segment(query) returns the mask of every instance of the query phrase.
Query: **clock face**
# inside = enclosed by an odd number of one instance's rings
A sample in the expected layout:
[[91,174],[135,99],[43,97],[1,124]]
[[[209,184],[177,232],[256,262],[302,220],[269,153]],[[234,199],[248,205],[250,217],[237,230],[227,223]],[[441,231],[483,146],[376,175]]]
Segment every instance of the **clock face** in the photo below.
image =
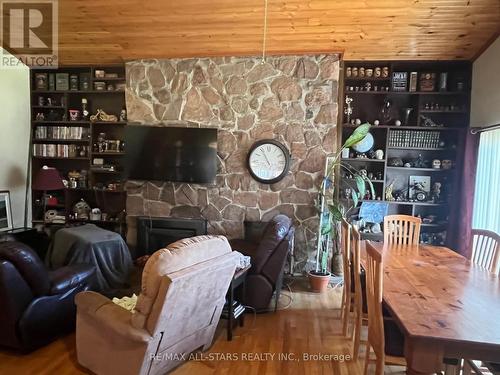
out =
[[250,172],[257,181],[264,183],[274,183],[282,179],[288,172],[290,157],[289,153],[285,146],[278,142],[273,140],[263,140],[257,142],[251,147],[248,158],[248,163]]

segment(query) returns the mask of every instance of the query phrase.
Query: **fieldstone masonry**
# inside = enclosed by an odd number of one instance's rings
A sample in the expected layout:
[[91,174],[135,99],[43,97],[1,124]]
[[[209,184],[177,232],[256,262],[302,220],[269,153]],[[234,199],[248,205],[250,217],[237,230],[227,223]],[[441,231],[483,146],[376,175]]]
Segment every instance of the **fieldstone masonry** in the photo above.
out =
[[[317,55],[313,56],[290,56],[268,57],[264,64],[259,57],[228,57],[133,61],[126,64],[127,78],[126,97],[129,121],[144,124],[211,127],[219,129],[218,138],[219,169],[215,186],[132,181],[128,182],[127,210],[130,217],[130,242],[134,242],[134,216],[142,215],[188,217],[204,217],[209,221],[209,233],[224,234],[230,238],[243,237],[243,220],[268,220],[278,213],[283,213],[293,218],[296,224],[296,272],[303,269],[307,259],[314,256],[318,217],[315,207],[318,186],[325,163],[325,157],[336,150],[337,99],[339,71],[339,59],[337,55]],[[265,138],[277,139],[287,146],[292,155],[290,173],[281,181],[272,185],[261,184],[252,179],[246,168],[247,151],[254,142]]]

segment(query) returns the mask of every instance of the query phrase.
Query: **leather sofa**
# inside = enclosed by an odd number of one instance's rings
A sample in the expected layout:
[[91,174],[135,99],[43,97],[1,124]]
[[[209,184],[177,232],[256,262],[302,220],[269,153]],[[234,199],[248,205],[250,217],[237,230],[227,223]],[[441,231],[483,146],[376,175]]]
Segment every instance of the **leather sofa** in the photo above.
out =
[[54,271],[48,271],[36,253],[27,245],[19,242],[11,241],[0,242],[0,345],[23,351],[29,351],[49,343],[58,336],[74,329],[76,313],[74,298],[77,293],[88,289],[94,272],[93,266],[81,265],[69,267],[63,267]]
[[189,354],[199,348],[206,350],[211,346],[215,332],[225,301],[225,296],[235,271],[239,258],[231,249],[225,236],[199,236],[178,241],[156,252],[148,259],[142,274],[141,292],[138,297],[134,312],[125,309],[99,293],[87,292],[79,293],[76,298],[77,310],[77,321],[76,340],[78,363],[98,375],[143,375],[165,374],[189,358]]
[[266,226],[259,241],[245,240],[231,240],[230,242],[232,249],[251,257],[251,268],[246,279],[245,288],[245,304],[252,307],[259,312],[267,311],[272,297],[276,291],[276,295],[274,309],[276,311],[282,285],[283,274],[287,256],[292,249],[295,229],[290,218],[284,215],[277,215]]

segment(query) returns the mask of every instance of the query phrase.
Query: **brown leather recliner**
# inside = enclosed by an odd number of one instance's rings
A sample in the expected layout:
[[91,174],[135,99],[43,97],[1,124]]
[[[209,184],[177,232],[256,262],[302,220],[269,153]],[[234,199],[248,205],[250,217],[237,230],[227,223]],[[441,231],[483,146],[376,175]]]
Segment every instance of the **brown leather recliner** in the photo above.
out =
[[277,215],[266,226],[259,242],[246,240],[234,240],[230,241],[232,249],[251,257],[251,268],[246,279],[245,299],[244,303],[248,306],[253,307],[257,312],[262,312],[267,310],[274,292],[276,292],[276,296],[274,309],[276,311],[282,285],[283,274],[287,256],[292,249],[295,229],[290,218],[284,215]]
[[48,343],[62,333],[66,333],[74,329],[76,314],[76,307],[74,303],[74,298],[77,293],[89,289],[90,278],[94,273],[94,267],[86,265],[79,265],[63,267],[51,272],[47,270],[38,256],[30,247],[22,243],[13,241],[0,242],[0,345],[25,351],[31,350]]

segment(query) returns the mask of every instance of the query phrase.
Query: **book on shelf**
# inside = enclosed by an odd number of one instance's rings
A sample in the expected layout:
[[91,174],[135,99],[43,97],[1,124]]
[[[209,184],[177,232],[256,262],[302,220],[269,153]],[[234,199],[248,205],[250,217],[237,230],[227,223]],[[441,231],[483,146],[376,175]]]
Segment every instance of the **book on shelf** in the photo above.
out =
[[426,148],[435,149],[439,148],[440,138],[440,131],[423,131],[401,130],[391,130],[389,133],[389,147],[393,147]]
[[78,157],[82,151],[83,151],[86,156],[88,153],[88,146],[82,146],[70,144],[33,144],[33,155],[36,157],[57,157],[61,158]]
[[84,140],[89,138],[90,133],[90,129],[85,127],[75,127],[53,126],[38,126],[35,130],[35,139],[42,139],[65,140]]

